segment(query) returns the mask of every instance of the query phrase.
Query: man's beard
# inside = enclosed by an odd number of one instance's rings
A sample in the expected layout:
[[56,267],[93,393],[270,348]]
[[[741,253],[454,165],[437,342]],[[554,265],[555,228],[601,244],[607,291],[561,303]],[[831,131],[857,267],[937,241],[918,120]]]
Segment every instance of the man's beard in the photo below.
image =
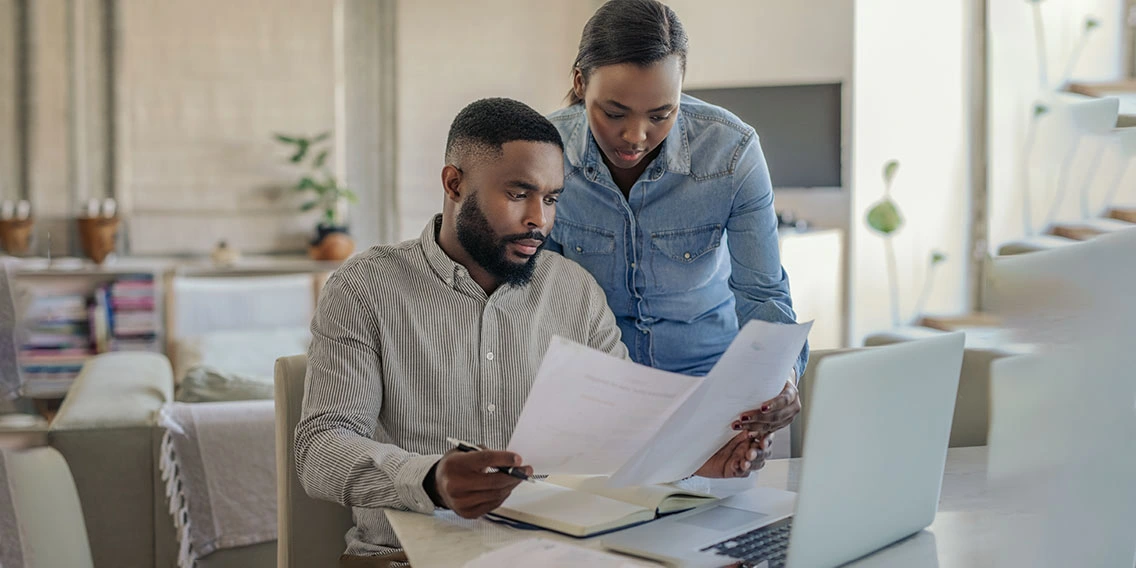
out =
[[[476,194],[471,194],[460,208],[456,223],[457,235],[460,243],[473,260],[490,274],[504,283],[514,286],[524,286],[530,281],[534,271],[537,258],[543,249],[546,236],[538,231],[507,236],[498,239],[477,202]],[[540,240],[541,244],[537,251],[526,261],[521,263],[513,262],[506,258],[508,243],[526,239]]]

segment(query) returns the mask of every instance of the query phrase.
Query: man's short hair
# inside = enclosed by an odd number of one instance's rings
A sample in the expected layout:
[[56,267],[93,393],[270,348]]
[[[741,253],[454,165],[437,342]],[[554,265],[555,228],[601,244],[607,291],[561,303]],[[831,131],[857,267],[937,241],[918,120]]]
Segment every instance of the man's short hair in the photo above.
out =
[[515,141],[530,141],[554,144],[563,151],[563,142],[555,126],[538,112],[522,102],[506,98],[487,98],[473,102],[460,111],[451,124],[447,141],[445,157],[446,163],[461,167],[461,163],[467,156],[488,157],[500,157],[503,143]]

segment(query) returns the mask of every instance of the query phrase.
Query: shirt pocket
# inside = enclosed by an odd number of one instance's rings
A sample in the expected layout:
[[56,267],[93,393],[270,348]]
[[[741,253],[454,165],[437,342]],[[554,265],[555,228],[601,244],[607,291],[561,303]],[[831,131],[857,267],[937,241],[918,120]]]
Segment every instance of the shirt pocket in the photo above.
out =
[[553,237],[561,246],[563,256],[578,263],[590,273],[606,291],[611,287],[614,272],[615,232],[607,229],[585,225],[562,219],[557,219],[554,224]]
[[722,232],[722,224],[714,224],[690,228],[652,232],[650,236],[651,240],[651,277],[656,289],[663,292],[686,292],[698,289],[706,285],[714,278],[718,263],[715,253],[721,244]]

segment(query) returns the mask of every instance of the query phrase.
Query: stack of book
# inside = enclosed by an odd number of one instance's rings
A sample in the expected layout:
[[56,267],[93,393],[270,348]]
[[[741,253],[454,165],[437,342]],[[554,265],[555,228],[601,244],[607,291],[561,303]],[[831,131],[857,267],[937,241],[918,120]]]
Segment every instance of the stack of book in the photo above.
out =
[[152,275],[146,274],[123,276],[108,286],[105,302],[108,312],[109,328],[110,334],[108,348],[113,351],[142,351],[161,352],[158,333],[158,318],[155,306],[155,289]]
[[87,358],[96,353],[92,344],[87,296],[82,295],[40,295],[33,299],[27,313],[25,334],[21,347],[20,362],[25,384],[25,392],[29,395],[62,391],[67,389]]

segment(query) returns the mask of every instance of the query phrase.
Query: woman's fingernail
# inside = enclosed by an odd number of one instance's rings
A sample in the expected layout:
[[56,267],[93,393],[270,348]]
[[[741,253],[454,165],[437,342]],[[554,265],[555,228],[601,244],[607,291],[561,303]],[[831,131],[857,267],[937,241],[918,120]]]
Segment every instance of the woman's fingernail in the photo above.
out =
[[739,430],[742,428],[741,427],[740,423],[736,422],[735,421],[732,425],[732,429],[735,430]]
[[752,467],[752,463],[750,461],[746,461],[743,465],[742,471],[747,471]]
[[752,417],[750,415],[746,414],[741,416],[740,419],[741,422],[746,422],[750,421]]
[[757,458],[757,451],[755,450],[750,450],[748,453],[748,459],[752,461],[753,460]]
[[769,408],[768,405],[763,405],[761,408],[761,412],[768,412]]

